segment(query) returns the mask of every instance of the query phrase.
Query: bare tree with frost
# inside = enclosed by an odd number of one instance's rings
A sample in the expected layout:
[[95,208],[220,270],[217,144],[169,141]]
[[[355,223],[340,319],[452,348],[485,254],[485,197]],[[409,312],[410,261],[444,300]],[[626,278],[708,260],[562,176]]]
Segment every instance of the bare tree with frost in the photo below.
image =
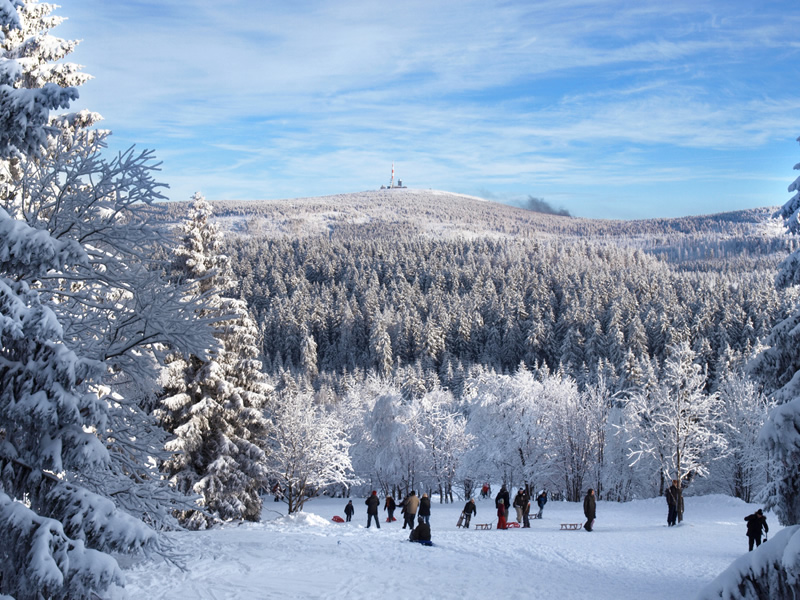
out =
[[628,418],[625,428],[631,438],[632,455],[637,461],[644,457],[652,457],[660,467],[662,481],[676,479],[680,487],[693,477],[707,475],[709,461],[724,454],[728,443],[720,431],[720,402],[717,393],[708,393],[704,390],[706,375],[695,361],[695,353],[685,341],[670,347],[658,384],[632,393],[627,401]]
[[[773,328],[766,342],[767,348],[758,355],[751,365],[752,372],[760,378],[776,403],[760,433],[759,439],[772,458],[775,477],[764,494],[767,508],[773,510],[785,528],[755,552],[736,561],[703,590],[699,599],[750,600],[765,598],[772,600],[794,600],[800,596],[800,468],[800,353],[797,349],[800,335],[800,310],[796,307],[792,314]],[[793,195],[781,208],[780,213],[791,235],[800,231],[800,176],[787,189]],[[800,251],[796,250],[782,262],[776,283],[779,287],[794,288],[800,284]],[[793,168],[800,171],[800,163]]]
[[291,392],[283,395],[273,403],[270,413],[274,428],[271,436],[270,467],[272,477],[280,486],[290,514],[301,511],[306,501],[328,486],[347,486],[353,482],[352,465],[349,453],[350,446],[345,428],[335,413],[326,411],[324,407],[315,405],[311,394]]

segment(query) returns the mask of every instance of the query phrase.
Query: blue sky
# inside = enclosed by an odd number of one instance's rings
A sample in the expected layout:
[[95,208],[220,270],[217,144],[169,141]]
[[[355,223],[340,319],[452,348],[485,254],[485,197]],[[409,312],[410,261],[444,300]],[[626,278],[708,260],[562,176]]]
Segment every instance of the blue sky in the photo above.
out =
[[101,112],[112,135],[112,150],[135,145],[156,150],[171,199],[186,200],[197,190],[210,199],[273,199],[323,195],[375,189],[389,182],[391,164],[408,187],[441,189],[515,204],[533,195],[576,216],[625,219],[704,214],[784,203],[800,156],[800,95],[796,90],[800,52],[800,4],[795,0],[682,0],[404,1],[227,0],[223,3],[201,0],[60,0],[57,14],[69,19],[52,32],[63,38],[84,40],[71,58],[93,76],[73,106]]

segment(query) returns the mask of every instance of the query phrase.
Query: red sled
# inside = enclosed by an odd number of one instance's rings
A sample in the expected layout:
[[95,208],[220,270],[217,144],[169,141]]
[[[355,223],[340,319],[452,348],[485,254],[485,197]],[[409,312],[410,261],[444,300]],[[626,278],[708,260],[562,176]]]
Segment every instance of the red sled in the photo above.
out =
[[387,517],[385,521],[386,522],[393,522],[397,520],[397,518],[391,518],[391,519]]
[[337,515],[332,517],[332,521],[339,523],[344,523],[345,521],[343,518]]
[[506,528],[519,528],[520,526],[520,524],[516,522],[508,522],[506,526]]

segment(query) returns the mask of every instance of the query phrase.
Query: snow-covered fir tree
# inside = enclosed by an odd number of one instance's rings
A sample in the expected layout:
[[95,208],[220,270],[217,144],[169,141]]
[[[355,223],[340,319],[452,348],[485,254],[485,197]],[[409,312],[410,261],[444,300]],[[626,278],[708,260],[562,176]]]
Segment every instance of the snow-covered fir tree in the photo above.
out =
[[[151,151],[125,151],[108,161],[102,155],[109,132],[89,128],[100,116],[86,111],[50,116],[43,143],[34,156],[15,152],[0,162],[0,204],[10,215],[59,240],[79,242],[88,261],[67,272],[52,271],[41,275],[36,282],[61,324],[63,343],[78,354],[99,361],[106,371],[101,379],[94,380],[93,389],[109,407],[105,429],[98,432],[110,451],[108,468],[100,473],[82,471],[81,483],[94,491],[114,499],[115,504],[159,527],[175,525],[167,507],[186,502],[161,479],[152,459],[163,453],[164,433],[147,413],[160,363],[168,350],[202,353],[213,341],[209,327],[195,315],[202,301],[187,302],[180,287],[162,277],[159,257],[171,242],[164,227],[155,221],[164,208],[155,205],[164,186],[153,178],[158,168]],[[64,60],[77,44],[57,38],[49,32],[64,19],[52,15],[56,5],[27,2],[20,7],[20,29],[8,32],[2,47],[21,64],[21,82],[28,86],[81,85],[89,78],[78,66]]]
[[[800,596],[800,478],[800,347],[800,306],[792,314],[774,327],[765,343],[767,347],[751,362],[751,370],[762,382],[776,404],[770,412],[767,420],[760,432],[759,439],[773,460],[774,479],[765,490],[766,506],[774,511],[780,522],[787,527],[745,560],[737,560],[698,596],[703,600],[756,600],[762,598],[773,600],[794,600]],[[791,235],[800,232],[800,176],[787,189],[793,195],[781,208],[780,213]],[[778,286],[793,288],[800,285],[800,250],[796,250],[783,261],[776,282]],[[800,171],[800,163],[793,167]]]
[[[38,598],[40,594],[55,598],[83,598],[114,583],[123,583],[115,560],[89,548],[101,551],[139,551],[157,546],[155,533],[139,521],[119,511],[111,501],[80,486],[84,474],[107,471],[110,457],[102,438],[107,428],[109,407],[90,389],[105,373],[102,363],[78,355],[63,343],[63,328],[36,285],[38,278],[50,272],[70,273],[73,268],[88,265],[88,258],[75,241],[59,241],[14,219],[0,208],[0,338],[3,350],[0,359],[0,489],[0,535],[10,542],[2,545],[0,591],[21,598]],[[25,506],[13,499],[26,499]]]
[[25,156],[39,153],[45,142],[47,132],[43,126],[47,124],[50,109],[67,108],[72,100],[77,99],[77,92],[67,80],[64,87],[52,81],[32,81],[27,75],[29,62],[23,54],[15,52],[15,40],[24,37],[26,19],[25,4],[22,0],[5,0],[0,7],[0,157],[5,159],[14,154]]
[[173,455],[163,463],[163,469],[179,490],[200,494],[205,511],[186,514],[185,519],[192,527],[205,527],[209,518],[259,520],[261,511],[260,491],[267,486],[266,439],[270,423],[263,413],[272,390],[261,370],[258,347],[258,330],[244,301],[221,295],[233,286],[228,257],[220,253],[220,233],[210,221],[211,207],[200,194],[195,194],[191,207],[192,213],[182,226],[182,245],[175,250],[174,277],[192,285],[191,296],[205,299],[206,305],[197,317],[216,321],[213,332],[218,346],[206,356],[174,354],[169,360],[163,375],[164,397],[155,413],[164,427],[175,436],[166,446]]

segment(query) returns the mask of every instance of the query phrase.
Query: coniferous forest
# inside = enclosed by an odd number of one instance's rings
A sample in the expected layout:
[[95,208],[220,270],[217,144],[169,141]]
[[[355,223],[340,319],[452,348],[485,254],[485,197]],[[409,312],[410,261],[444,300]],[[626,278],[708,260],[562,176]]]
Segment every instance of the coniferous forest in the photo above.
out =
[[373,489],[400,498],[416,488],[446,504],[471,497],[484,483],[500,483],[575,503],[590,487],[601,501],[620,502],[663,495],[671,480],[689,495],[715,492],[763,503],[786,527],[782,558],[731,571],[737,585],[769,590],[770,598],[788,598],[800,577],[798,568],[800,364],[797,300],[800,178],[788,187],[794,195],[784,206],[697,217],[626,222],[547,215],[456,194],[403,189],[267,202],[209,202],[198,192],[190,202],[166,203],[153,151],[129,149],[106,158],[109,131],[94,128],[101,116],[86,110],[66,112],[89,76],[65,60],[77,43],[53,37],[56,5],[12,0],[0,14],[0,430],[0,593],[20,598],[91,598],[125,582],[120,553],[181,560],[163,532],[211,528],[235,521],[260,521],[267,494],[284,502],[290,515],[315,496],[351,496]]

